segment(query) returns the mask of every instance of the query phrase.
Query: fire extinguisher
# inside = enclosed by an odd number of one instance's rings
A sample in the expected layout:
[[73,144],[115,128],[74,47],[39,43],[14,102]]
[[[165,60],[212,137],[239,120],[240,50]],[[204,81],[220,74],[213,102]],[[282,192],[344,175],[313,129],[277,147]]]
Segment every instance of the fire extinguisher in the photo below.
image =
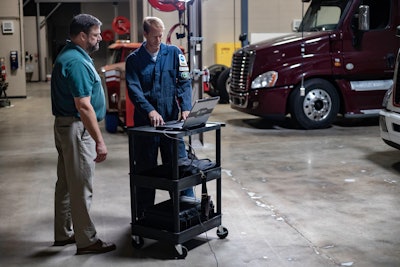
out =
[[203,71],[202,75],[203,91],[204,92],[209,92],[209,85],[210,77],[210,73],[208,69],[209,68],[205,68]]
[[5,58],[3,57],[1,58],[0,59],[0,64],[1,68],[0,81],[5,81],[6,79],[6,73]]

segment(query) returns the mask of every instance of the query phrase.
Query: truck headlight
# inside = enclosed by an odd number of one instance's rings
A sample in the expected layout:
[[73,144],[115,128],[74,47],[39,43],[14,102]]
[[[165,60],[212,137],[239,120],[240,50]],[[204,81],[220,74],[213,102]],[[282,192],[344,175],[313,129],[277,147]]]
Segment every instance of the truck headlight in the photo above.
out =
[[278,73],[275,71],[269,71],[260,75],[255,79],[253,81],[251,85],[251,89],[266,88],[275,86],[275,84],[278,78]]

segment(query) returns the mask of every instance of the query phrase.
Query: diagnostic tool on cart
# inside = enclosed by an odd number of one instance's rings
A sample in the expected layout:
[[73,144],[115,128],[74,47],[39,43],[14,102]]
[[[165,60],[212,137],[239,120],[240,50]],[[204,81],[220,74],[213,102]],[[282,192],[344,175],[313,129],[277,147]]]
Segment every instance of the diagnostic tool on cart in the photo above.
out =
[[186,120],[182,121],[169,121],[162,125],[156,127],[157,130],[186,130],[204,126],[206,123],[212,112],[219,100],[219,96],[214,97],[206,98],[196,100]]

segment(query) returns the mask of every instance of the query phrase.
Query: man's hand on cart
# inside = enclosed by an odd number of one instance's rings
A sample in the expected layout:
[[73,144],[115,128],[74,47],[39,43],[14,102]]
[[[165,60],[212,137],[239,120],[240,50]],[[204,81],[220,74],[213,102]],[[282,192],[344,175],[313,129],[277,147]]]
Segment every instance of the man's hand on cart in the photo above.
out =
[[150,121],[150,125],[154,127],[161,126],[159,125],[164,125],[165,123],[162,117],[157,111],[154,110],[148,113],[150,114],[148,114]]
[[180,120],[186,120],[190,112],[191,111],[183,111],[181,112],[181,116]]

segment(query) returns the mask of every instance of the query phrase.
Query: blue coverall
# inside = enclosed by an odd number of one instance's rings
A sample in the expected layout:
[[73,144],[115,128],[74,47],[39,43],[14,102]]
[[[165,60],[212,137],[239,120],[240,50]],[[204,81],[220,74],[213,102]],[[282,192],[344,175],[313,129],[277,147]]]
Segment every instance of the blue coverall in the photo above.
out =
[[[157,57],[155,62],[145,47],[146,41],[140,47],[129,55],[126,60],[126,81],[129,97],[135,107],[134,116],[134,126],[150,125],[150,121],[147,114],[154,109],[162,116],[164,121],[177,120],[179,115],[180,111],[189,111],[191,108],[191,100],[192,88],[187,65],[181,50],[177,47],[172,45],[161,44]],[[134,156],[137,173],[146,170],[150,170],[157,166],[158,148],[160,148],[161,158],[164,165],[170,164],[172,156],[172,140],[166,137],[135,136],[134,145]],[[136,191],[137,209],[139,215],[148,207],[154,205],[155,195],[155,190],[153,189],[139,187]],[[182,158],[187,156],[184,143],[179,141],[178,157]]]

